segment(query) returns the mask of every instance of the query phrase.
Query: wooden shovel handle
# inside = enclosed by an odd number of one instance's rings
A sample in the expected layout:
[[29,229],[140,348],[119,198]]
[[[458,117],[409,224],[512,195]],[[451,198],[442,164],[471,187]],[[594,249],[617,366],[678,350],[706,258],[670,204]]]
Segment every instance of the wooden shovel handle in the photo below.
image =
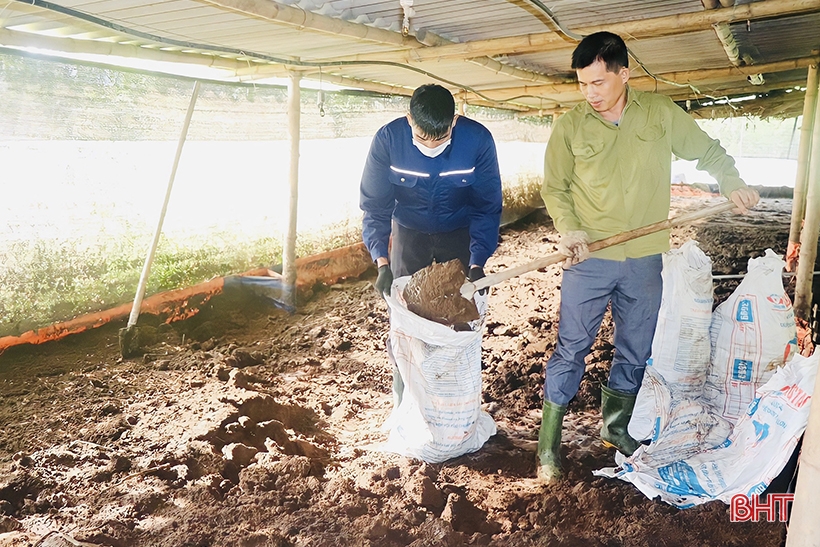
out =
[[[588,247],[590,252],[593,252],[663,230],[691,223],[698,220],[737,208],[733,202],[728,201],[718,205],[712,206],[632,230],[624,232],[590,243]],[[521,265],[488,275],[478,280],[473,283],[472,293],[528,272],[540,269],[564,261],[568,256],[561,253],[554,253],[549,255]],[[465,284],[461,291],[465,297],[465,289],[470,284]]]

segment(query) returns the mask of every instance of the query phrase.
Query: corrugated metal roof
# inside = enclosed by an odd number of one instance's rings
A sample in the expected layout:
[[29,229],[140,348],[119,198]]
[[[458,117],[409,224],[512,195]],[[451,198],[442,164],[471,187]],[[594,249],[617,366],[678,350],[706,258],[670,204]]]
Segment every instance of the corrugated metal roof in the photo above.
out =
[[[630,40],[626,42],[630,49],[652,73],[662,73],[720,68],[728,65],[728,58],[714,31],[710,30],[706,30],[679,35],[641,40]],[[676,52],[672,56],[669,52]]]
[[799,16],[761,21],[754,21],[730,25],[741,52],[750,54],[755,64],[768,63],[787,59],[810,56],[813,50],[817,51],[820,47],[820,12]]
[[[733,66],[705,15],[728,23],[743,58],[764,72],[769,70],[768,82],[780,82],[779,71],[791,71],[781,81],[790,83],[806,74],[807,60],[820,45],[820,0],[790,3],[785,0],[739,1],[737,9],[705,11],[700,0],[552,0],[547,4],[555,20],[529,0],[414,0],[409,37],[400,36],[403,13],[399,0],[171,0],[160,2],[140,0],[58,0],[56,6],[39,0],[11,0],[0,12],[0,45],[37,47],[85,53],[102,53],[182,63],[213,64],[241,79],[251,79],[285,74],[287,70],[301,70],[307,78],[318,78],[319,73],[343,77],[340,81],[377,91],[402,90],[405,94],[421,83],[443,78],[454,91],[476,91],[462,96],[479,103],[492,96],[515,109],[542,108],[546,100],[566,105],[583,99],[572,84],[551,85],[572,75],[570,55],[576,41],[555,33],[557,24],[571,32],[602,25],[622,33],[632,51],[651,72],[667,79],[683,78],[699,85],[743,91],[747,70],[728,70]],[[441,37],[436,47],[415,42],[414,34]],[[652,85],[639,69],[633,68],[636,85]],[[659,83],[658,91],[679,95],[681,90]],[[795,61],[793,65],[770,65],[781,61]]]
[[571,29],[597,25],[639,20],[651,17],[658,17],[703,11],[703,6],[700,0],[631,0],[612,1],[602,0],[594,1],[554,0],[548,4],[550,8],[563,25]]
[[[656,73],[715,68],[727,66],[727,56],[714,32],[710,29],[682,35],[626,41],[629,48],[651,72]],[[571,72],[571,60],[572,48],[568,47],[563,49],[508,57],[517,63],[531,68],[557,72]],[[629,67],[635,69],[639,66],[633,59]],[[669,51],[674,51],[676,55],[670,55]]]

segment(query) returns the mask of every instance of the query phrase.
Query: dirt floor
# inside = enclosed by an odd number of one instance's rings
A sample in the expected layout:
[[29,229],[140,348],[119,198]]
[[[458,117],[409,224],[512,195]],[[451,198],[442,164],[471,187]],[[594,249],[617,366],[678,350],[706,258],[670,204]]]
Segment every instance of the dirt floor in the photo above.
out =
[[[590,355],[585,379],[564,424],[566,480],[546,488],[534,482],[534,454],[540,414],[543,367],[556,342],[561,271],[557,266],[505,282],[493,289],[483,346],[484,408],[494,417],[499,431],[478,452],[439,464],[428,464],[372,449],[387,436],[380,428],[391,408],[390,375],[385,350],[388,322],[385,303],[373,292],[371,276],[321,290],[292,317],[263,303],[222,296],[191,320],[157,328],[156,341],[141,358],[120,358],[116,324],[40,346],[13,347],[0,356],[0,546],[52,546],[101,545],[117,547],[241,546],[658,546],[779,546],[783,524],[730,523],[728,507],[719,501],[683,511],[647,498],[626,482],[593,477],[592,470],[613,464],[613,455],[600,444],[599,386],[606,377],[612,352],[609,316]],[[675,245],[694,236],[714,262],[714,274],[745,272],[747,259],[769,248],[785,253],[791,200],[767,199],[748,217],[722,216],[673,233]],[[487,266],[490,273],[554,252],[558,236],[542,211],[502,230],[502,244]],[[704,199],[674,198],[674,209],[701,207]],[[725,282],[716,288],[716,297],[725,298],[737,283]]]

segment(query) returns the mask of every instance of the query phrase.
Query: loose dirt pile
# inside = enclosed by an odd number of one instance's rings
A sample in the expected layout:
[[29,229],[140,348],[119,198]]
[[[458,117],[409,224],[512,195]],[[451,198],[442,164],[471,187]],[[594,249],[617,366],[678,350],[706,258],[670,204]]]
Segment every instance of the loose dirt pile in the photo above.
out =
[[[584,381],[563,426],[567,476],[560,484],[543,488],[532,479],[544,364],[556,344],[561,269],[557,266],[504,282],[492,290],[483,350],[484,405],[500,429],[480,451],[442,464],[430,465],[372,449],[387,436],[380,428],[391,408],[390,373],[385,352],[387,309],[366,278],[331,287],[291,316],[258,303],[221,298],[190,321],[157,327],[157,343],[141,358],[122,360],[119,355],[116,324],[38,347],[15,347],[0,358],[0,545],[103,545],[117,547],[252,546],[661,546],[778,546],[782,524],[730,523],[728,508],[719,501],[683,511],[647,499],[628,483],[593,477],[592,470],[612,464],[613,456],[600,446],[599,386],[605,380],[612,355],[612,323],[608,315],[590,356]],[[695,236],[714,261],[716,275],[745,271],[747,259],[769,248],[785,252],[791,201],[766,199],[752,217],[724,215],[673,233],[676,243]],[[558,235],[542,213],[503,231],[501,246],[488,265],[489,273],[555,252]],[[674,201],[677,208],[700,207],[704,202],[689,198]],[[725,283],[715,292],[720,299],[729,294],[735,284]]]
[[403,290],[403,296],[409,310],[423,318],[447,325],[456,325],[463,324],[479,319],[479,315],[475,302],[462,297],[460,293],[461,288],[467,280],[463,266],[459,260],[455,259],[444,263],[435,263],[413,274]]

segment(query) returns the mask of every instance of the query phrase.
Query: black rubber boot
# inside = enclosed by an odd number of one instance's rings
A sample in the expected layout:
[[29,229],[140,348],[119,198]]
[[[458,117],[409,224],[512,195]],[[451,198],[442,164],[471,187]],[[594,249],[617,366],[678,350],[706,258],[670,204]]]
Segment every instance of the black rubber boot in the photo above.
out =
[[539,432],[539,437],[536,458],[536,471],[538,480],[542,483],[549,484],[560,480],[562,473],[559,454],[562,432],[562,422],[567,407],[558,405],[545,400],[542,411],[542,420]]
[[630,420],[636,399],[636,395],[621,392],[602,386],[601,391],[603,426],[600,434],[605,446],[615,448],[626,456],[631,456],[640,444],[628,434],[627,427]]

